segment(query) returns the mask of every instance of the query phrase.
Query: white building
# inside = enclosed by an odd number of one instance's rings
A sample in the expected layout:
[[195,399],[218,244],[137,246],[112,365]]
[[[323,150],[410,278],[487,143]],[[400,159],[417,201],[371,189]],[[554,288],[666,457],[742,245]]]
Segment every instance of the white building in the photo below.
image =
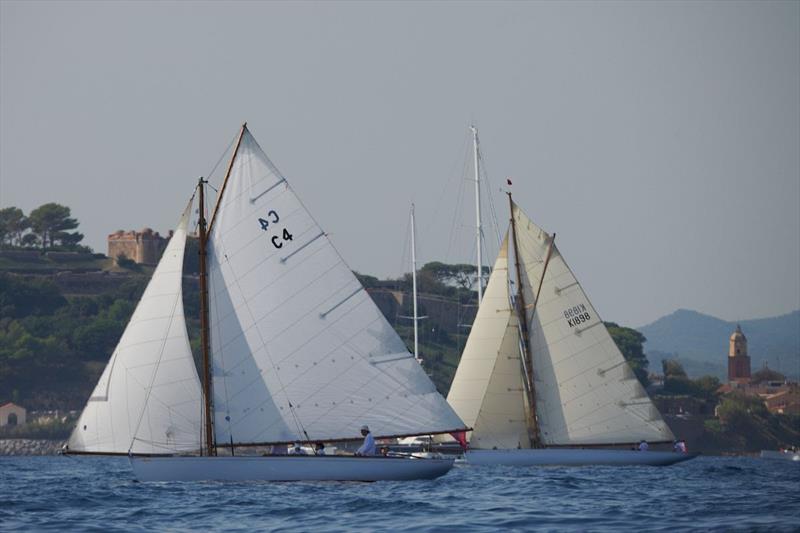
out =
[[0,427],[22,425],[26,424],[26,416],[27,412],[26,409],[11,402],[8,402],[0,405]]

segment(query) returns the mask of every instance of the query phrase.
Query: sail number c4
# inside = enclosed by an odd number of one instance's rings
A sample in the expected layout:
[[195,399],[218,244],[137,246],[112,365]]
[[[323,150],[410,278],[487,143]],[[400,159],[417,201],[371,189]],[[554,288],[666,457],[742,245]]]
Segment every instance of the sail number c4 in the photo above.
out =
[[570,328],[589,321],[591,317],[583,303],[564,310],[563,314]]
[[[267,213],[266,218],[258,218],[258,222],[262,230],[267,231],[269,230],[270,224],[275,224],[279,222],[280,218],[276,211],[270,209]],[[284,241],[293,241],[293,236],[284,226],[280,234],[273,235],[270,239],[270,241],[275,248],[282,248]]]

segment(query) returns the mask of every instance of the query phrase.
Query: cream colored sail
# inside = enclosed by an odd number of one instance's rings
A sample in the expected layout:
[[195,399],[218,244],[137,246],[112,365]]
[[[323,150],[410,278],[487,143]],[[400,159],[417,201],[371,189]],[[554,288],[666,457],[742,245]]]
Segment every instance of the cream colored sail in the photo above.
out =
[[198,450],[200,446],[200,386],[188,338],[184,316],[181,285],[184,253],[191,203],[186,209],[113,354],[81,415],[68,443],[70,451],[97,453],[136,453],[151,454]]
[[530,447],[526,421],[526,407],[521,368],[518,324],[509,302],[508,267],[508,232],[502,244],[448,395],[447,400],[464,422],[473,429],[470,439],[470,446],[474,448],[507,448]]
[[[446,403],[317,224],[285,180],[245,128],[209,230],[209,295],[215,436],[218,444],[272,443],[306,439],[323,440],[360,437],[359,427],[367,423],[375,436],[423,434],[462,429],[464,424]],[[343,200],[339,211],[346,213],[351,207]]]
[[535,311],[533,307],[551,239],[547,233],[537,226],[514,203],[513,214],[516,228],[522,279],[530,339],[539,426],[543,443],[549,445],[570,445],[628,443],[644,439],[651,441],[671,441],[674,437],[631,370],[583,290],[554,244]]

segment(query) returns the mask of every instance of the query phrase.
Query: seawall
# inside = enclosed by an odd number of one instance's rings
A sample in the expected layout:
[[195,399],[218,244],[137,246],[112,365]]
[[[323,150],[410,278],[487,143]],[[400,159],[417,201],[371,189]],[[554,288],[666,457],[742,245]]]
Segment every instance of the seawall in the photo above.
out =
[[56,455],[66,441],[60,440],[36,439],[0,439],[0,456],[7,456],[12,455],[16,456],[23,455]]

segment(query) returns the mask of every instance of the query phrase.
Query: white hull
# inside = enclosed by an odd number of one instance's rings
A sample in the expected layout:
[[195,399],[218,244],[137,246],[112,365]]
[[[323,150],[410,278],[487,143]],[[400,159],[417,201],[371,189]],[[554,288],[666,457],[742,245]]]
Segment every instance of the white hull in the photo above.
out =
[[760,454],[761,458],[774,459],[784,460],[791,461],[800,462],[800,452],[792,452],[772,451],[762,450]]
[[467,463],[474,465],[544,466],[575,466],[612,465],[616,466],[635,465],[665,466],[695,458],[697,454],[688,454],[665,451],[649,451],[643,452],[632,450],[591,449],[551,448],[549,449],[519,449],[473,450],[467,451],[465,456]]
[[427,459],[380,457],[330,456],[203,457],[190,456],[172,456],[168,457],[130,457],[135,478],[140,481],[202,481],[206,480],[225,481],[370,481],[432,479],[445,475],[453,466],[454,459],[448,458]]

